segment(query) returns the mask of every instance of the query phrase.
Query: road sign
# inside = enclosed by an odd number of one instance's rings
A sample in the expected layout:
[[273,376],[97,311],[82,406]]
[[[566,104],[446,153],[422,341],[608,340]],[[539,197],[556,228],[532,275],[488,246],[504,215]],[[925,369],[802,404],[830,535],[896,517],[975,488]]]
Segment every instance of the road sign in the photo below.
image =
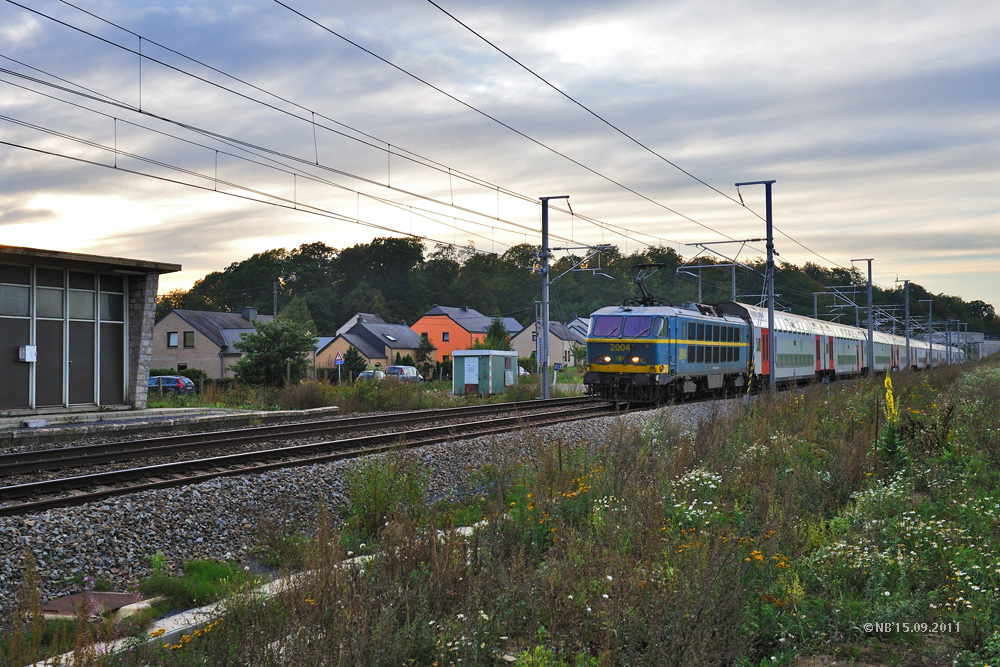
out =
[[335,356],[334,361],[335,365],[340,365],[344,363],[343,355],[338,351]]
[[553,364],[553,370],[558,371],[563,369],[562,364],[558,362],[557,362]]

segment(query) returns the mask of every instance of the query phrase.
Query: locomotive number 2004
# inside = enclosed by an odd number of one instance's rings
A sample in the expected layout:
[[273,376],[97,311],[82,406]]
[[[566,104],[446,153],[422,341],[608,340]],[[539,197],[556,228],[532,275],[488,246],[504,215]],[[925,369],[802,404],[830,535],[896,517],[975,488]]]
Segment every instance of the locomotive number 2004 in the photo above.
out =
[[631,346],[628,344],[610,344],[610,351],[613,352],[622,351],[627,352],[631,351]]

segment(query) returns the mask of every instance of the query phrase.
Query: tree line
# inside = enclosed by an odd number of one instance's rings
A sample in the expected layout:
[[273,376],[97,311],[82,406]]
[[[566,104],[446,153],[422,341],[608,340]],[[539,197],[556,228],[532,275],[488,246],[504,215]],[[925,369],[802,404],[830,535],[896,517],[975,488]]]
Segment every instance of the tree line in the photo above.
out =
[[[537,245],[521,244],[499,254],[441,245],[428,249],[419,239],[377,238],[369,242],[338,250],[320,242],[304,244],[290,251],[283,248],[263,251],[205,276],[187,290],[174,290],[158,297],[157,320],[173,308],[234,312],[250,306],[262,314],[276,314],[304,325],[316,335],[331,335],[357,312],[375,313],[386,321],[411,324],[434,306],[467,306],[489,316],[513,317],[525,326],[533,321],[541,290]],[[550,310],[552,319],[565,322],[638,295],[634,282],[636,264],[664,264],[645,283],[652,293],[676,305],[698,300],[699,284],[696,274],[701,272],[701,302],[729,301],[733,290],[731,268],[709,258],[698,257],[697,264],[709,267],[698,270],[684,269],[685,259],[672,249],[656,246],[626,255],[614,249],[581,263],[582,257],[568,256],[555,259],[551,266]],[[802,267],[783,263],[774,274],[778,308],[811,317],[817,304],[820,317],[864,326],[867,297],[864,289],[857,292],[858,311],[826,293],[826,286],[866,286],[866,279],[857,268],[826,268],[808,262]],[[934,321],[956,320],[968,323],[968,331],[1000,336],[1000,324],[993,306],[980,300],[967,302],[959,297],[930,293],[926,288],[910,282],[910,317],[926,319],[926,305],[919,300],[932,299]],[[737,300],[756,304],[764,292],[764,260],[757,260],[737,269],[735,277]],[[876,305],[899,305],[898,316],[902,320],[903,286],[888,289],[873,287],[873,298]]]

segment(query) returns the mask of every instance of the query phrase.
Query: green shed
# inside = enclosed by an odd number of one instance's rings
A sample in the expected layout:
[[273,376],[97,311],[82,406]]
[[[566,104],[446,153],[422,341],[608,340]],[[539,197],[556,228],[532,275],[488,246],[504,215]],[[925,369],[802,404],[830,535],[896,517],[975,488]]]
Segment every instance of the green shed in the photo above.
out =
[[457,350],[452,353],[453,361],[453,393],[457,395],[489,395],[502,392],[505,388],[516,384],[518,376],[517,369],[517,351],[483,350]]

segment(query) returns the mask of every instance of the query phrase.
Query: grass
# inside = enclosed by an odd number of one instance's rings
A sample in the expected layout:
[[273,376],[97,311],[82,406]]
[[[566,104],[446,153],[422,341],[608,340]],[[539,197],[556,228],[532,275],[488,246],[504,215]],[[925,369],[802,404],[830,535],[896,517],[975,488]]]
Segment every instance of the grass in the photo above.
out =
[[306,381],[286,388],[275,388],[234,383],[223,385],[206,384],[202,393],[191,395],[149,395],[147,404],[148,408],[195,408],[200,407],[261,410],[304,409],[333,406],[338,406],[342,414],[448,407],[505,401],[530,400],[539,395],[538,378],[520,378],[520,383],[492,396],[454,396],[450,381],[412,384],[393,381],[373,382],[356,382],[352,384],[334,385],[316,381]]
[[[689,433],[664,410],[642,426],[622,420],[599,443],[545,440],[530,432],[509,450],[490,453],[492,464],[470,473],[468,486],[444,501],[426,505],[426,469],[402,453],[370,460],[356,467],[343,516],[318,507],[315,524],[302,533],[279,532],[273,539],[285,552],[276,562],[301,576],[273,599],[243,594],[227,598],[224,620],[209,633],[168,648],[152,644],[99,664],[212,665],[497,665],[507,655],[519,665],[804,665],[802,655],[875,665],[990,665],[1000,658],[1000,367],[986,364],[891,376],[891,390],[882,377],[737,402]],[[372,556],[363,566],[342,566],[344,559],[361,548]],[[479,522],[470,536],[446,528]]]

